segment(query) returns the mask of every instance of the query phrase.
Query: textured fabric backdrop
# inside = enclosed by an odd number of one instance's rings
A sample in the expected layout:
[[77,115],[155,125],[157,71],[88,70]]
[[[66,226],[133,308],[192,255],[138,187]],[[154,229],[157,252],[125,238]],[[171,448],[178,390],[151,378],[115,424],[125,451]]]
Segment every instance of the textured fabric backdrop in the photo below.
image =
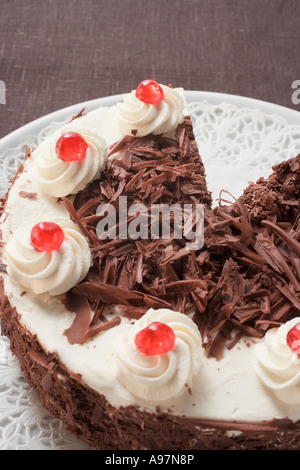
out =
[[169,83],[189,89],[229,93],[256,98],[300,110],[300,104],[292,104],[292,83],[300,78],[300,0],[86,0],[0,0],[0,79],[6,85],[6,104],[0,103],[0,137],[37,118],[68,105],[104,96],[126,92],[134,88],[142,79],[153,78],[163,83]]

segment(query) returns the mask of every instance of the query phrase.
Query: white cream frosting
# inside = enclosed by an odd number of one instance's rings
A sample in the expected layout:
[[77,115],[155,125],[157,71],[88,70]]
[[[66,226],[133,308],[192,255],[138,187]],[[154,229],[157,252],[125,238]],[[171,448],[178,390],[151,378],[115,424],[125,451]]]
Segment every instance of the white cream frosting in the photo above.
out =
[[[167,86],[161,85],[164,93],[164,98],[158,105],[146,104],[139,100],[135,94],[135,90],[128,94],[125,94],[123,102],[117,104],[117,108],[119,120],[119,127],[122,133],[126,135],[134,135],[139,137],[151,134],[157,135],[174,131],[178,124],[182,123],[184,116],[185,101],[182,93],[182,89],[172,88]],[[134,134],[132,131],[137,131]]]
[[54,133],[47,139],[32,153],[32,157],[35,162],[37,169],[37,181],[40,187],[45,194],[55,197],[62,197],[74,194],[83,189],[90,182],[99,177],[107,159],[107,153],[108,151],[106,141],[97,133],[73,125],[68,128],[68,131],[73,131],[78,133],[86,140],[88,147],[84,159],[80,161],[67,162],[62,160],[57,156],[55,148],[57,142],[63,131],[58,131]]
[[287,343],[287,333],[298,323],[300,323],[300,317],[296,317],[278,328],[273,328],[268,330],[263,340],[255,346],[254,350],[255,356],[255,369],[260,379],[267,388],[273,392],[278,399],[285,403],[292,404],[300,404],[300,360],[295,352],[291,349]]
[[65,236],[60,248],[51,252],[37,252],[31,243],[31,227],[27,225],[19,227],[11,237],[5,246],[4,250],[7,263],[7,270],[8,274],[13,281],[36,294],[43,294],[47,292],[51,295],[59,295],[64,293],[73,287],[85,277],[91,265],[91,255],[87,241],[74,223],[67,219],[51,220],[56,223],[63,229]]
[[[118,380],[133,394],[143,399],[158,402],[187,393],[193,378],[199,370],[202,356],[201,336],[197,327],[193,321],[185,315],[168,309],[150,309],[144,316],[133,325],[124,326],[120,331],[115,343],[115,349],[119,370]],[[175,346],[167,353],[162,355],[148,356],[141,353],[135,345],[135,335],[153,322],[160,322],[168,325],[175,332]]]

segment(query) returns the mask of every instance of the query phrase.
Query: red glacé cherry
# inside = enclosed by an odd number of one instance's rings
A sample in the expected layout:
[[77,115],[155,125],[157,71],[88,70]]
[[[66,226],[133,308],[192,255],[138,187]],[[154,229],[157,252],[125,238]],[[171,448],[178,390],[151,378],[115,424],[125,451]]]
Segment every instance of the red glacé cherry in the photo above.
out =
[[175,342],[175,334],[172,328],[165,324],[160,322],[152,322],[151,324],[142,330],[136,335],[135,340],[135,344],[139,351],[143,354],[148,356],[161,355],[165,354],[171,350],[174,346]]
[[88,146],[88,145],[85,139],[79,134],[75,132],[67,132],[63,134],[58,140],[56,144],[56,148],[55,148],[57,156],[62,160],[66,162],[70,162],[84,160]]
[[290,348],[295,352],[298,352],[297,356],[300,358],[300,323],[297,323],[287,334],[287,343]]
[[136,96],[138,99],[146,104],[151,104],[156,105],[160,103],[164,98],[164,93],[161,86],[156,82],[157,81],[147,79],[147,80],[142,81],[139,85],[136,90]]
[[64,233],[61,227],[55,223],[51,222],[40,222],[33,227],[31,233],[31,243],[35,250],[39,252],[49,252],[54,251],[59,249],[64,239]]

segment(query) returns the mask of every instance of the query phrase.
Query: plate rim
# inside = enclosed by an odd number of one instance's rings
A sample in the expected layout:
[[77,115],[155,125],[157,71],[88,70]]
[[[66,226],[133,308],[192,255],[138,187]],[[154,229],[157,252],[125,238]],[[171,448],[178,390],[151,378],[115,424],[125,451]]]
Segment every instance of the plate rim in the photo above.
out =
[[[85,108],[87,113],[100,106],[110,106],[123,99],[124,93],[92,99],[68,106],[49,113],[33,120],[16,129],[0,139],[0,156],[7,150],[12,149],[18,146],[24,137],[36,134],[52,122],[66,119],[71,115],[75,115]],[[183,89],[188,103],[194,101],[207,101],[213,104],[219,104],[227,102],[239,107],[258,109],[267,115],[272,115],[276,114],[286,119],[292,125],[300,125],[300,116],[299,111],[277,104],[241,95],[229,94],[220,92],[193,90],[187,90]]]

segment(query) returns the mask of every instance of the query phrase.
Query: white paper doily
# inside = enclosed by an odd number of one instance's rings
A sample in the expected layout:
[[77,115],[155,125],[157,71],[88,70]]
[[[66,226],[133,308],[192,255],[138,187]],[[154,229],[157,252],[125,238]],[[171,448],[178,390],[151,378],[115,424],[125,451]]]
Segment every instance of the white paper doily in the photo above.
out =
[[[217,104],[206,101],[191,100],[189,104],[189,108],[199,149],[205,166],[209,189],[213,192],[214,202],[219,196],[220,190],[227,189],[235,196],[239,196],[250,181],[255,181],[261,176],[267,177],[270,173],[272,166],[296,155],[300,152],[300,125],[292,124],[284,117],[279,114],[267,114],[260,109],[248,108],[223,101]],[[61,421],[49,415],[48,411],[42,409],[33,391],[23,378],[18,362],[11,354],[8,340],[4,337],[0,337],[0,450],[78,450],[88,448],[68,433]],[[23,162],[27,147],[34,148],[49,134],[64,123],[52,121],[36,135],[26,135],[17,147],[8,149],[0,156],[0,196],[4,195],[9,186],[9,181],[15,174],[18,167]],[[67,116],[67,121],[73,116]]]

